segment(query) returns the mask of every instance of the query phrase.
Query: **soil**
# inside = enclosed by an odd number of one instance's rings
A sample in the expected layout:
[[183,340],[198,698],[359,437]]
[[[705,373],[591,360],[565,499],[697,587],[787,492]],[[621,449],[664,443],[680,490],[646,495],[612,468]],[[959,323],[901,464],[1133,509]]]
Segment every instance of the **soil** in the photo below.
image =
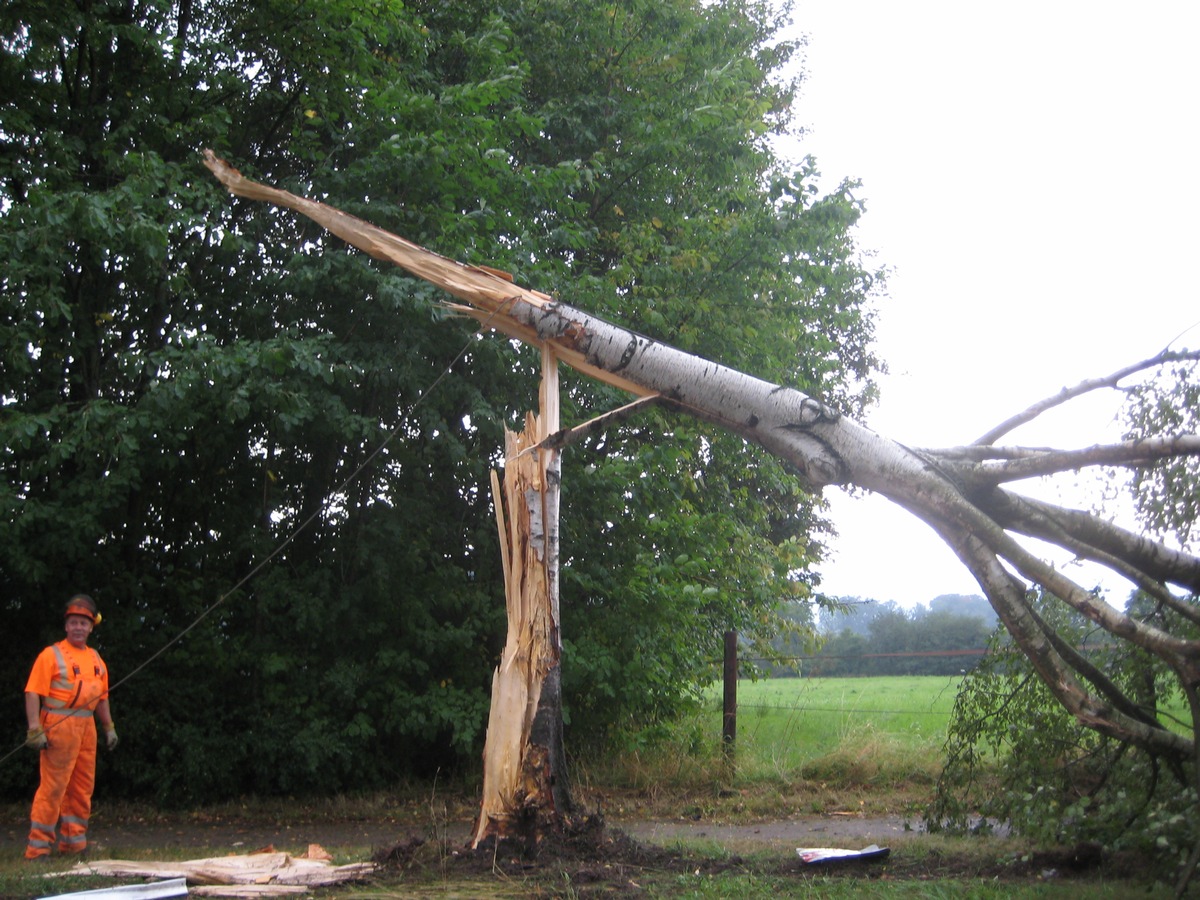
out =
[[[606,822],[599,814],[585,818],[562,835],[545,838],[534,850],[510,841],[469,851],[470,821],[448,821],[420,827],[408,817],[337,821],[327,818],[274,823],[223,818],[207,821],[191,816],[155,816],[93,822],[91,854],[96,858],[186,858],[190,851],[206,856],[274,849],[302,854],[314,842],[334,854],[354,853],[359,859],[365,846],[380,865],[380,884],[445,886],[446,879],[493,883],[498,889],[519,879],[523,896],[591,896],[638,893],[649,884],[691,875],[747,874],[801,881],[819,877],[910,879],[985,878],[1016,882],[1039,880],[1126,880],[1131,884],[1150,885],[1158,874],[1144,860],[1110,857],[1091,845],[1031,852],[1017,849],[1004,835],[982,837],[994,845],[994,852],[972,839],[970,848],[958,853],[900,816],[804,816],[753,824],[730,824],[691,820]],[[887,860],[857,860],[814,866],[800,863],[797,848],[828,847],[861,849],[873,844],[892,850]],[[5,844],[24,845],[24,827],[10,821],[3,829]]]

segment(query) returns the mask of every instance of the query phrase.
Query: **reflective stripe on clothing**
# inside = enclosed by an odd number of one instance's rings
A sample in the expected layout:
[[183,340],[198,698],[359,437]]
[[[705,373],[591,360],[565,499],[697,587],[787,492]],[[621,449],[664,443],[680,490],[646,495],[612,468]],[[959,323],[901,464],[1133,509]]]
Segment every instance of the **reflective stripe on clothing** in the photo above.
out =
[[58,833],[59,839],[58,848],[59,852],[68,853],[76,853],[81,852],[87,847],[87,834],[88,820],[77,816],[63,815],[58,824]]
[[[82,678],[77,681],[73,680],[65,657],[62,648],[57,644],[50,647],[57,665],[55,674],[50,683],[51,694],[45,699],[44,707],[56,709],[72,708],[79,699],[84,685]],[[54,693],[70,695],[70,700],[63,699]]]
[[55,710],[81,709],[94,710],[99,702],[107,698],[109,685],[108,673],[105,664],[97,652],[91,647],[75,648],[66,639],[43,649],[34,664],[25,689],[27,693],[36,693],[43,697],[43,707]]
[[32,805],[30,830],[25,857],[34,858],[48,854],[56,841],[59,852],[76,853],[86,849],[92,794],[94,788],[97,738],[94,720],[90,717],[66,716],[47,711],[42,716],[43,727],[48,726],[49,746],[40,752],[40,783]]
[[31,808],[29,837],[25,854],[27,858],[46,856],[55,847],[62,853],[78,853],[87,848],[87,834],[95,776],[97,735],[92,711],[108,694],[108,673],[100,656],[91,648],[73,648],[67,640],[43,649],[35,663],[26,687],[27,693],[36,693],[42,698],[40,722],[50,743],[40,754],[40,783]]

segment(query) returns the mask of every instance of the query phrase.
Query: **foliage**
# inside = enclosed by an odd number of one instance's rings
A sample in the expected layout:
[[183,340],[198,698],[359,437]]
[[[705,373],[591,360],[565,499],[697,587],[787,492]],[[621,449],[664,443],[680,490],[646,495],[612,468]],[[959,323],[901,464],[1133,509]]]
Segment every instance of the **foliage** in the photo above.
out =
[[[1132,475],[1131,486],[1139,518],[1151,533],[1172,535],[1179,545],[1186,547],[1200,537],[1200,489],[1200,459],[1194,456],[1181,456],[1139,469]],[[1161,377],[1144,381],[1129,390],[1123,413],[1127,439],[1138,439],[1152,433],[1200,433],[1200,364],[1193,360],[1174,363]]]
[[[1002,630],[990,639],[991,655],[964,680],[950,723],[946,767],[926,816],[931,825],[960,830],[975,825],[976,815],[1009,823],[1014,830],[1043,842],[1096,841],[1112,849],[1156,850],[1172,861],[1180,861],[1197,839],[1194,809],[1197,799],[1192,774],[1126,743],[1082,726],[1056,703],[1025,657],[1012,651]],[[1191,732],[1185,702],[1172,675],[1131,646],[1098,639],[1097,629],[1081,617],[1069,615],[1052,598],[1040,598],[1037,608],[1066,640],[1080,648],[1106,676],[1137,701],[1144,713],[1179,731]],[[1165,613],[1135,593],[1127,612],[1145,622]]]
[[[789,173],[771,153],[765,136],[786,126],[792,87],[775,79],[792,48],[774,41],[774,13],[760,3],[442,4],[331,0],[318,4],[208,0],[68,4],[20,0],[0,6],[0,72],[11,89],[0,119],[0,335],[0,508],[0,581],[11,653],[0,666],[15,694],[38,647],[58,636],[59,601],[80,588],[96,595],[106,619],[93,638],[119,680],[153,657],[154,662],[113,692],[123,745],[102,770],[99,789],[180,804],[225,796],[357,789],[476,758],[504,619],[487,473],[502,445],[501,430],[536,403],[536,360],[501,339],[477,340],[438,310],[431,290],[288,218],[229,201],[202,171],[196,154],[208,145],[255,177],[313,193],[460,260],[491,265],[658,335],[814,392],[850,412],[873,398],[870,301],[882,277],[861,264],[850,234],[861,210],[847,186],[817,197],[812,164]],[[819,514],[775,461],[728,438],[654,413],[571,452],[564,466],[566,700],[575,738],[602,736],[614,723],[669,714],[708,671],[725,628],[769,637],[779,601],[807,597]],[[565,416],[583,418],[616,404],[610,390],[568,380]],[[0,791],[27,793],[29,772],[11,766],[0,772]]]

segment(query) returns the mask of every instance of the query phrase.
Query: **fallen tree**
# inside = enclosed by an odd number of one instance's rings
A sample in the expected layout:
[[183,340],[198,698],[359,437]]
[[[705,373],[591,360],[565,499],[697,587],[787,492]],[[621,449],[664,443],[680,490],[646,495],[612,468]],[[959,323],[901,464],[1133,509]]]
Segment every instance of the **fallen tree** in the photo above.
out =
[[[328,206],[248,180],[208,152],[205,163],[233,194],[294,209],[373,257],[391,262],[438,286],[463,302],[452,307],[507,336],[536,345],[573,368],[642,398],[719,425],[788,462],[810,490],[851,485],[881,494],[920,518],[942,538],[970,570],[1014,640],[1061,705],[1086,726],[1165,759],[1200,784],[1197,732],[1181,734],[1168,728],[1066,642],[1038,616],[1028,597],[1034,586],[1054,596],[1115,638],[1128,642],[1163,663],[1173,673],[1190,706],[1193,724],[1200,721],[1200,641],[1190,635],[1200,620],[1200,558],[1115,525],[1096,514],[1054,505],[1015,493],[1008,485],[1021,480],[1098,466],[1138,469],[1159,461],[1200,455],[1200,434],[1172,434],[1070,450],[997,445],[1010,430],[1054,405],[1173,361],[1198,359],[1195,352],[1167,351],[1103,378],[1086,381],[1026,411],[973,443],[949,448],[909,448],[874,432],[809,396],[696,357],[598,318],[487,269],[459,264]],[[1025,546],[1018,536],[1037,538],[1116,571],[1169,612],[1178,629],[1147,624],[1111,606]],[[540,448],[561,447],[592,425],[542,437]],[[475,839],[504,830],[479,828]]]

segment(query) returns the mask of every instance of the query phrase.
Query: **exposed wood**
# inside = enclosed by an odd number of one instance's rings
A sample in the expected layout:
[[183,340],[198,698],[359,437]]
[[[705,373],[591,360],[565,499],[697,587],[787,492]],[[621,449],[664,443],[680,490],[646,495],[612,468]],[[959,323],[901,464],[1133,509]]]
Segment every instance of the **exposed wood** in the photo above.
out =
[[449,259],[330,206],[246,179],[235,169],[206,149],[204,153],[205,164],[234,195],[292,209],[305,215],[348,243],[376,258],[395,264],[436,285],[469,304],[465,307],[454,307],[502,333],[531,344],[549,343],[559,360],[584,373],[636,395],[653,393],[635,382],[593,365],[570,343],[582,333],[569,328],[562,336],[540,336],[536,325],[514,319],[507,311],[518,302],[537,310],[551,308],[556,302],[549,295],[522,287],[484,267],[466,265]]
[[525,430],[519,434],[506,430],[504,483],[492,472],[493,492],[500,538],[508,621],[506,644],[493,678],[492,697],[483,758],[484,772],[481,809],[470,845],[477,847],[487,839],[514,838],[534,845],[547,828],[556,828],[570,807],[561,735],[561,645],[558,596],[558,509],[560,456],[557,450],[539,446],[548,435],[559,430],[557,361],[552,350],[543,345],[543,374],[540,395],[541,415],[526,414]]
[[596,434],[613,425],[621,423],[647,407],[665,403],[661,395],[651,395],[635,400],[567,429],[558,429],[549,435],[531,449],[550,449],[561,450],[589,436]]
[[[190,885],[221,886],[225,890],[204,892],[211,896],[275,896],[304,892],[313,887],[341,884],[363,879],[378,869],[374,863],[356,863],[334,867],[328,860],[298,857],[281,851],[168,862],[113,860],[97,860],[78,863],[63,874],[123,877],[185,878]],[[251,889],[252,893],[228,891],[228,885]]]

